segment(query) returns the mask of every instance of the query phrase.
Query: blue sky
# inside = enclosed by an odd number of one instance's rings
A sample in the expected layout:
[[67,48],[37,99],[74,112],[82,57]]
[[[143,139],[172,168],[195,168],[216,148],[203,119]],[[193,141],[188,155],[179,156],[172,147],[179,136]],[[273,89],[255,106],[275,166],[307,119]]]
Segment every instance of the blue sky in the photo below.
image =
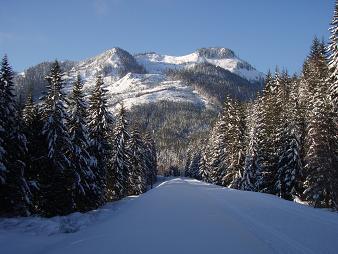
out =
[[60,59],[81,60],[95,55],[115,46],[125,49],[131,53],[150,51],[161,53],[176,55],[188,54],[201,47],[219,46],[233,49],[240,57],[246,60],[260,70],[266,72],[269,68],[274,69],[275,65],[288,68],[290,72],[299,71],[308,52],[312,40],[315,35],[328,39],[328,30],[333,12],[334,0],[162,0],[0,0],[0,55],[7,53],[15,70],[20,71],[30,66],[46,60]]

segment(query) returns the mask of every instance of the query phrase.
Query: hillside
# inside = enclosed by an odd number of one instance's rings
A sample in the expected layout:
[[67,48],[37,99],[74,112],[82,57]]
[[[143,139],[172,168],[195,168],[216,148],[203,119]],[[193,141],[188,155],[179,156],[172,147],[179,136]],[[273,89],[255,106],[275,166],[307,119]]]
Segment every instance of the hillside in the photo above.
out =
[[0,236],[1,254],[27,253],[59,254],[78,253],[122,253],[126,254],[141,253],[149,254],[154,253],[184,253],[188,254],[209,253],[248,253],[273,254],[277,253],[300,254],[337,254],[338,244],[336,240],[338,233],[338,219],[337,214],[287,201],[271,195],[259,193],[241,191],[220,187],[195,180],[183,178],[178,178],[165,181],[152,190],[140,196],[130,197],[95,211],[85,214],[76,213],[65,217],[57,217],[49,219],[31,218],[0,219]]

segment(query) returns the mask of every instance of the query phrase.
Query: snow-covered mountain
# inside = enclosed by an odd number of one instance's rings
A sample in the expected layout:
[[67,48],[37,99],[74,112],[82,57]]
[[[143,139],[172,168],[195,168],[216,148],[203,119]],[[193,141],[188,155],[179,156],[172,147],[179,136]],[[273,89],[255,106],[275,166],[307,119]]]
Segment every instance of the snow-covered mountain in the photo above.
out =
[[[217,74],[219,79],[226,80],[228,83],[219,87],[217,93],[224,95],[228,93],[232,96],[235,96],[233,91],[237,86],[241,86],[240,93],[236,92],[238,97],[242,97],[245,99],[255,94],[259,88],[258,84],[263,80],[263,73],[259,72],[248,63],[238,58],[232,50],[224,48],[201,48],[190,54],[183,56],[176,56],[162,55],[155,53],[145,53],[132,55],[126,51],[120,48],[112,48],[98,55],[83,61],[75,62],[67,62],[64,64],[65,78],[67,82],[66,90],[71,91],[71,83],[79,73],[84,81],[86,90],[90,91],[95,83],[97,75],[100,74],[104,77],[104,81],[109,92],[109,101],[112,106],[121,101],[129,108],[135,105],[159,101],[190,102],[197,105],[207,106],[213,103],[210,97],[215,96],[208,93],[208,88],[203,87],[203,92],[191,83],[197,83],[190,78],[173,77],[173,75],[168,75],[168,71],[175,72],[184,72],[184,77],[187,77],[187,71],[190,75],[194,74],[193,79],[198,79],[202,73],[204,79],[211,75],[214,79],[214,73],[210,74],[210,67],[214,68],[218,74],[220,70],[224,72],[221,77]],[[42,92],[45,82],[44,77],[48,69],[43,63],[29,69],[17,76],[18,88],[22,90],[27,90],[32,88],[35,93]],[[199,68],[207,63],[208,71],[196,73],[194,68]],[[40,89],[33,89],[35,85]],[[245,94],[248,89],[249,93]]]
[[[255,69],[248,63],[238,58],[232,50],[224,48],[203,48],[184,56],[171,56],[152,53],[135,54],[134,56],[122,49],[118,48],[112,48],[99,55],[77,63],[68,71],[66,77],[68,81],[73,81],[79,72],[85,83],[85,89],[89,90],[93,87],[96,78],[98,74],[103,75],[106,86],[109,93],[109,101],[112,106],[121,101],[129,108],[135,105],[159,101],[190,102],[197,105],[208,106],[212,103],[209,98],[207,89],[202,93],[192,85],[190,81],[182,79],[174,79],[167,75],[168,71],[190,71],[197,66],[205,64],[227,71],[229,74],[237,77],[238,81],[232,82],[229,86],[239,86],[245,84],[246,88],[250,89],[262,81],[263,74]],[[227,93],[226,89],[219,92],[223,94]],[[68,85],[67,89],[71,90],[71,85]]]

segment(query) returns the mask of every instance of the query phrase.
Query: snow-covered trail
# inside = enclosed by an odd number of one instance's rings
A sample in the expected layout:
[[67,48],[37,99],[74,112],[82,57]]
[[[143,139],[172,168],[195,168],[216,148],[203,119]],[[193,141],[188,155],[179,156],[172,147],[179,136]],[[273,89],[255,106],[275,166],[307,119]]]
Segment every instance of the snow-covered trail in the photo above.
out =
[[311,254],[330,253],[334,254],[338,253],[338,214],[313,208],[282,200],[275,196],[256,193],[239,191],[220,187],[185,178],[176,178],[164,182],[152,190],[119,206],[110,218],[73,234],[61,234],[50,236],[33,236],[21,233],[11,233],[0,235],[0,249],[2,254],[14,253],[57,254],[93,254],[127,254],[131,253],[149,254],[154,253],[158,254],[221,253],[248,253],[271,254],[304,253]]

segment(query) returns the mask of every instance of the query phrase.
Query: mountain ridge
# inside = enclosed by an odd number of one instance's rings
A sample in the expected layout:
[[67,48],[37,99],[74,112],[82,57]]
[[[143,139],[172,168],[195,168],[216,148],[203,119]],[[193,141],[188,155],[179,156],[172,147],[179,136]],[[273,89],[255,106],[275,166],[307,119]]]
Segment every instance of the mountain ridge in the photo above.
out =
[[[239,77],[237,80],[228,85],[232,90],[234,86],[243,86],[251,90],[250,85],[254,85],[261,84],[264,76],[262,72],[257,71],[254,67],[247,62],[238,58],[234,51],[230,49],[220,47],[200,48],[187,55],[179,56],[162,55],[154,52],[131,54],[127,51],[118,47],[114,47],[103,52],[97,55],[81,61],[67,61],[60,63],[65,72],[66,90],[70,91],[72,82],[78,74],[83,78],[85,89],[89,92],[95,81],[98,74],[102,75],[107,86],[111,92],[111,97],[118,95],[114,103],[118,100],[124,100],[126,96],[121,96],[123,90],[126,93],[130,92],[134,93],[138,87],[141,90],[150,89],[156,92],[155,86],[160,87],[170,87],[167,96],[153,96],[155,100],[170,100],[175,101],[179,98],[185,98],[184,94],[170,93],[174,88],[189,93],[189,97],[194,97],[198,96],[197,100],[206,100],[205,96],[199,94],[195,88],[191,89],[180,89],[183,87],[192,87],[192,84],[186,81],[172,80],[168,74],[168,72],[195,70],[199,66],[213,65],[216,68],[221,68]],[[43,76],[49,70],[40,64],[32,67],[17,76],[18,90],[27,90],[23,92],[19,91],[20,94],[33,90],[37,93],[45,87],[46,83]],[[137,99],[130,103],[126,100],[126,104],[131,106],[137,104]],[[220,93],[225,94],[229,92],[225,86]],[[44,73],[33,73],[36,66],[39,71]],[[30,88],[27,86],[38,86],[39,89]],[[31,76],[38,76],[38,80],[34,80]],[[250,96],[244,95],[245,98],[254,96],[254,92]],[[143,103],[147,101],[141,99],[139,103]],[[133,89],[128,92],[128,87]],[[144,84],[142,80],[148,80]],[[228,95],[234,97],[233,93]],[[227,79],[223,74],[222,78]],[[140,84],[135,87],[135,83]],[[36,93],[35,98],[39,97]],[[222,101],[223,97],[218,98]]]

